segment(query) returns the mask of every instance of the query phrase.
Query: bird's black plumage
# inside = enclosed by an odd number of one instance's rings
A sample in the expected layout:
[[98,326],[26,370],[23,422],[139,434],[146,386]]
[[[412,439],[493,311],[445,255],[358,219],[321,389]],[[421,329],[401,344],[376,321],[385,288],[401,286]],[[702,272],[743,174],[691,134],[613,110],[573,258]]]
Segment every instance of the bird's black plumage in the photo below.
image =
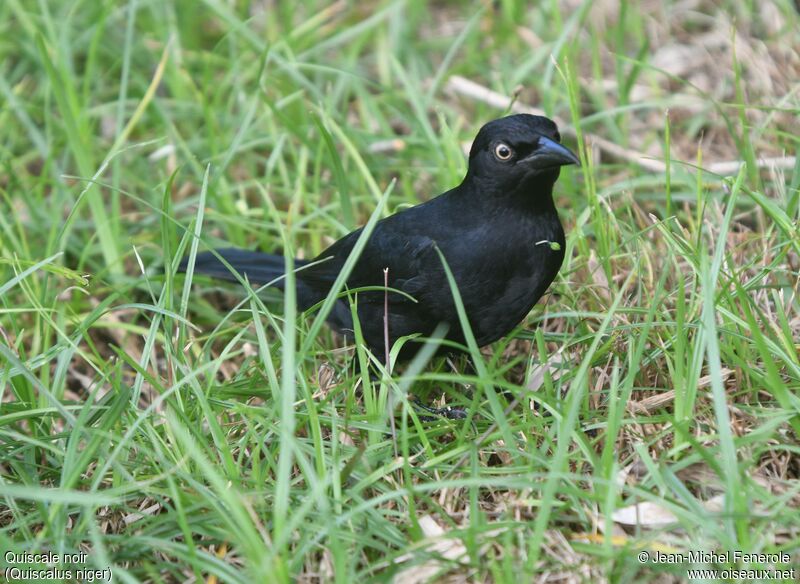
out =
[[[388,286],[413,296],[417,303],[398,293],[388,293],[388,329],[391,343],[404,336],[417,333],[428,337],[441,321],[449,325],[447,339],[460,343],[465,341],[438,248],[446,259],[456,281],[472,330],[479,345],[489,344],[511,331],[528,313],[554,279],[564,259],[565,236],[553,201],[552,191],[562,165],[579,163],[574,154],[562,146],[555,123],[544,117],[522,114],[494,120],[482,127],[471,147],[468,172],[460,185],[424,203],[378,221],[346,283],[349,289],[384,285],[384,268],[388,268]],[[295,260],[297,267],[313,264],[295,272],[298,307],[304,311],[325,298],[360,234],[360,229],[346,235],[310,261]],[[280,256],[236,249],[224,249],[217,251],[234,269],[254,283],[267,283],[283,275],[284,259]],[[363,292],[358,295],[358,316],[365,342],[376,355],[384,354],[384,292]],[[235,282],[233,274],[210,252],[197,254],[195,271]],[[339,299],[327,319],[335,329],[345,332],[353,328],[348,300]],[[415,349],[412,342],[400,355],[409,356]]]

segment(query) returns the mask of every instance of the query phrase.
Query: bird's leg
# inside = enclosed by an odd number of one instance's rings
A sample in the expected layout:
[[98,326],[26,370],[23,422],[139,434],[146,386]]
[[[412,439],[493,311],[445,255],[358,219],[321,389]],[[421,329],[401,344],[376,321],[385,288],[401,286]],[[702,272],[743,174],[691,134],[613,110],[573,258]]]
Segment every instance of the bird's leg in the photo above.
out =
[[[420,421],[436,421],[437,417],[443,417],[449,419],[465,419],[467,416],[466,409],[462,407],[454,407],[450,406],[436,407],[424,404],[419,398],[412,394],[409,394],[409,403],[417,409],[432,415],[419,415]],[[370,366],[370,381],[378,383],[382,378],[381,374]]]
[[[445,405],[442,407],[434,407],[429,405],[423,404],[419,398],[411,395],[410,400],[414,407],[439,417],[443,417],[447,419],[455,420],[466,419],[467,415],[467,409],[461,406],[451,406]],[[448,356],[446,360],[448,365],[455,371],[458,371],[453,363]],[[472,392],[465,386],[464,394],[471,399]],[[436,417],[428,416],[421,416],[421,419],[428,421],[433,421]]]
[[[467,357],[462,363],[466,361],[462,373],[475,376],[477,370],[471,357]],[[463,393],[467,399],[471,400],[473,393],[473,385],[465,382],[463,385],[464,389]],[[449,357],[447,357],[446,362],[454,373],[460,373],[457,364]]]

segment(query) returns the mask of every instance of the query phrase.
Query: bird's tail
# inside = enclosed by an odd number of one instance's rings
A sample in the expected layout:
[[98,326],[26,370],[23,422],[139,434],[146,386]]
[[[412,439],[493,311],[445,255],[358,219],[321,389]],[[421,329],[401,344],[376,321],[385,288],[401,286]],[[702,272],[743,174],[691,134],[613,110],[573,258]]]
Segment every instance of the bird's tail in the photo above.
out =
[[[242,277],[247,279],[253,287],[270,284],[281,290],[285,289],[285,260],[283,256],[233,248],[215,250],[215,253],[209,252],[197,253],[195,261],[195,271],[216,278],[238,283],[239,279],[231,271],[215,254],[220,256]],[[316,289],[297,277],[295,283],[297,307],[302,311],[306,310],[318,302],[324,297],[324,292],[321,296]],[[308,264],[309,260],[294,259],[295,270]],[[185,273],[188,263],[188,256],[181,261],[178,270]]]
[[[216,250],[216,254],[222,257],[241,277],[245,277],[253,284],[263,285],[271,282],[284,275],[285,269],[285,261],[283,256],[239,249],[230,248]],[[196,255],[194,270],[199,273],[208,275],[216,278],[234,282],[239,281],[227,266],[212,252],[203,252]],[[178,268],[180,272],[185,272],[188,264],[188,256],[182,260]],[[279,288],[283,289],[283,278],[273,284]],[[308,262],[301,260],[295,260],[296,267]]]

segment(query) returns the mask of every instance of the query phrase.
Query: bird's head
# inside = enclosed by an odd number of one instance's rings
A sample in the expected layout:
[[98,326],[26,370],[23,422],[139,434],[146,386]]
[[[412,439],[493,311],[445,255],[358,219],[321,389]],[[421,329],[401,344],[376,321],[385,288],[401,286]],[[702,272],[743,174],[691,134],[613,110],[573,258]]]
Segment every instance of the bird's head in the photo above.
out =
[[560,136],[556,124],[549,118],[527,114],[517,114],[491,121],[481,128],[471,147],[467,178],[472,177],[502,193],[517,192],[521,189],[528,190],[530,186],[552,186],[558,177],[561,165],[579,164],[579,159],[572,151],[560,144]]

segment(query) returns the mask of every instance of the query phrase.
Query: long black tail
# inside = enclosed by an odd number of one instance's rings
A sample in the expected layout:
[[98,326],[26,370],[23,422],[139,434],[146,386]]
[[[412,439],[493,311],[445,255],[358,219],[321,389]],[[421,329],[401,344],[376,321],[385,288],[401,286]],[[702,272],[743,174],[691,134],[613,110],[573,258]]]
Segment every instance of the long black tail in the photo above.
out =
[[[251,285],[258,286],[274,282],[274,286],[282,290],[285,286],[285,281],[282,277],[285,273],[285,260],[283,256],[233,248],[215,250],[241,276],[247,278]],[[239,282],[235,275],[212,252],[204,252],[196,254],[195,271],[216,278],[233,282]],[[298,310],[306,310],[324,298],[326,291],[320,293],[316,288],[297,278],[295,287]],[[308,260],[294,259],[295,269],[308,264]],[[187,256],[181,262],[178,269],[182,272],[186,271],[188,260]]]
[[[270,282],[284,275],[285,261],[283,256],[233,248],[216,250],[217,254],[226,260],[234,270],[254,284],[262,285]],[[208,275],[216,278],[234,282],[239,281],[233,273],[211,252],[203,252],[197,254],[194,268],[196,272]],[[179,267],[179,271],[185,272],[189,257],[185,257]],[[308,262],[301,260],[294,260],[297,267],[303,265]],[[275,287],[283,288],[283,279],[275,283]]]

